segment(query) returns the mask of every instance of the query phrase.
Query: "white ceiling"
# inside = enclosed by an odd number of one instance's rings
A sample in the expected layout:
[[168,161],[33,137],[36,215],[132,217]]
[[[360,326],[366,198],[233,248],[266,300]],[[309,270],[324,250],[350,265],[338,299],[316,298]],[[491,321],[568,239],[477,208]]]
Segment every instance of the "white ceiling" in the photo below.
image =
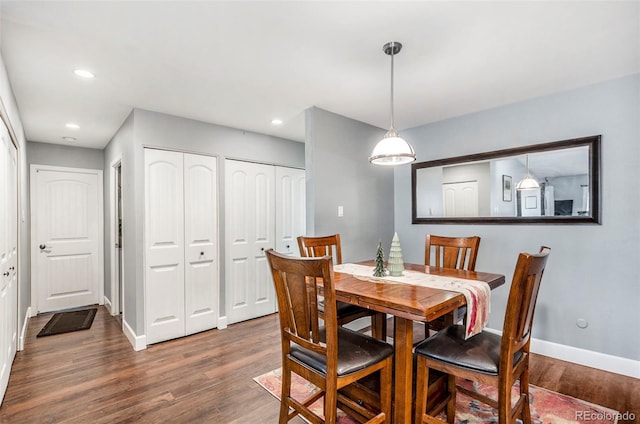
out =
[[[544,1],[352,1],[40,1],[0,1],[1,26],[1,50],[19,108],[28,141],[68,144],[62,136],[77,137],[74,145],[103,149],[133,108],[146,109],[300,141],[304,141],[304,110],[313,105],[387,130],[389,124],[390,58],[381,51],[384,43],[397,40],[405,46],[395,60],[395,121],[398,130],[640,72],[640,1],[613,2]],[[71,73],[76,68],[87,68],[97,75],[93,81],[82,81]],[[270,125],[274,116],[285,120],[281,127]],[[81,125],[77,131],[64,128],[67,121]]]

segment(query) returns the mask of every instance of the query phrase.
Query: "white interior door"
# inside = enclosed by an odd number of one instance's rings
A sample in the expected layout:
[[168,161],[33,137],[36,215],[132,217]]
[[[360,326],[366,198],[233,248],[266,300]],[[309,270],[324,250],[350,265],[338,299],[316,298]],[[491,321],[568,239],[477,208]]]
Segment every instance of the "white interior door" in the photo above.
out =
[[103,283],[103,228],[102,171],[51,167],[31,165],[32,264],[32,281],[36,312],[44,312],[102,303]]
[[231,160],[225,160],[225,237],[226,315],[230,324],[276,312],[275,292],[264,251],[270,248],[275,248],[275,195],[274,190],[275,170],[274,166]]
[[18,230],[17,197],[17,151],[11,141],[6,128],[2,126],[0,136],[0,197],[2,201],[0,205],[0,404],[7,387],[12,363],[16,353],[17,347],[17,237]]
[[275,166],[276,178],[276,188],[275,192],[276,198],[276,210],[275,214],[276,220],[276,251],[286,254],[299,256],[299,250],[297,244],[297,237],[306,233],[305,196],[306,187],[305,172],[304,170],[285,167]]
[[448,217],[465,217],[478,216],[479,205],[478,204],[478,181],[466,181],[468,182],[448,183],[442,183],[443,191],[444,215]]
[[184,271],[184,216],[183,153],[149,149],[145,149],[145,262],[146,336],[148,344],[184,336],[185,332]]
[[186,334],[191,334],[216,327],[219,313],[218,255],[217,246],[218,235],[217,226],[217,210],[218,206],[217,191],[217,158],[208,156],[184,154],[185,238],[185,290]]

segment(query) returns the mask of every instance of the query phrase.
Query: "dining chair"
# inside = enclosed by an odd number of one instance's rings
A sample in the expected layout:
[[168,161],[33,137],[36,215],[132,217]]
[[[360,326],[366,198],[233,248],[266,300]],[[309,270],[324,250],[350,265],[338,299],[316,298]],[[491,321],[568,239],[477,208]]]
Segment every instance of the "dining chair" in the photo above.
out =
[[[331,256],[335,264],[342,264],[342,254],[340,234],[335,234],[331,235],[314,237],[308,236],[299,236],[297,239],[301,257],[320,257],[326,255]],[[344,325],[357,319],[370,316],[371,318],[371,327],[373,336],[382,340],[386,340],[386,315],[375,311],[345,302],[337,301],[337,313],[338,325]],[[321,316],[324,314],[323,305],[321,301],[320,306],[320,312]]]
[[[333,266],[331,257],[297,258],[281,254],[269,249],[266,254],[272,274],[277,296],[282,350],[282,390],[279,420],[280,424],[286,423],[298,414],[310,422],[334,424],[337,419],[337,408],[350,412],[358,421],[373,424],[391,422],[391,404],[393,347],[385,342],[340,326],[337,321]],[[373,410],[341,394],[339,390],[375,373],[379,379],[379,410]],[[292,372],[321,389],[304,399],[294,399],[291,388]],[[325,318],[320,317],[318,304],[319,282],[322,282],[324,299]],[[313,412],[309,406],[324,396],[323,409],[324,418]]]
[[[550,249],[543,246],[538,254],[519,253],[509,293],[503,327],[502,335],[484,331],[468,339],[464,340],[464,325],[452,325],[417,345],[414,352],[417,358],[416,379],[415,423],[443,423],[443,421],[424,413],[428,398],[425,381],[428,381],[430,370],[448,373],[447,414],[447,423],[453,423],[455,415],[456,391],[460,391],[497,409],[500,424],[513,424],[519,416],[525,424],[531,424],[529,404],[529,357],[531,332],[534,313],[537,298]],[[497,401],[477,392],[456,385],[456,378],[462,378],[497,388]],[[519,397],[512,408],[512,387],[519,381]]]
[[[459,237],[450,237],[427,234],[425,238],[425,265],[473,271],[475,270],[476,260],[481,240],[479,236]],[[425,326],[425,337],[429,337],[429,330],[438,331],[453,323],[454,324],[463,321],[466,315],[466,306],[459,307],[454,315],[444,316],[438,319],[431,321],[428,326]]]

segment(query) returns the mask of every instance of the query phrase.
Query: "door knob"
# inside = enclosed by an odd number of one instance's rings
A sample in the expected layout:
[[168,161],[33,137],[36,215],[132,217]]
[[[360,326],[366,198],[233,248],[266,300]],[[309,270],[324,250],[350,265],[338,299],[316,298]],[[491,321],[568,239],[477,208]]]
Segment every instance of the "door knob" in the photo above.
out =
[[43,250],[47,247],[46,244],[40,244],[39,247],[42,251]]
[[3,276],[8,276],[11,274],[9,272],[5,272],[4,274],[3,272]]

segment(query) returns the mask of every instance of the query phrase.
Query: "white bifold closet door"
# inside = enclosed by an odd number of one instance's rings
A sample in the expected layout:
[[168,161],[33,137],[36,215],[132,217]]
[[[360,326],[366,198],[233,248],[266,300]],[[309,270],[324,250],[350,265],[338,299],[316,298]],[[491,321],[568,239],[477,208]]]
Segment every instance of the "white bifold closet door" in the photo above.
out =
[[152,149],[145,149],[145,267],[146,331],[147,344],[184,336],[216,327],[219,313],[219,291],[217,209],[217,161],[215,157]]
[[0,404],[7,387],[12,364],[17,348],[17,283],[18,230],[17,151],[10,138],[7,130],[3,124],[0,128],[0,280]]
[[298,255],[298,250],[296,238],[305,232],[305,185],[304,170],[233,160],[225,160],[225,313],[230,324],[270,314],[276,312],[275,290],[264,251],[271,248],[284,253]]

